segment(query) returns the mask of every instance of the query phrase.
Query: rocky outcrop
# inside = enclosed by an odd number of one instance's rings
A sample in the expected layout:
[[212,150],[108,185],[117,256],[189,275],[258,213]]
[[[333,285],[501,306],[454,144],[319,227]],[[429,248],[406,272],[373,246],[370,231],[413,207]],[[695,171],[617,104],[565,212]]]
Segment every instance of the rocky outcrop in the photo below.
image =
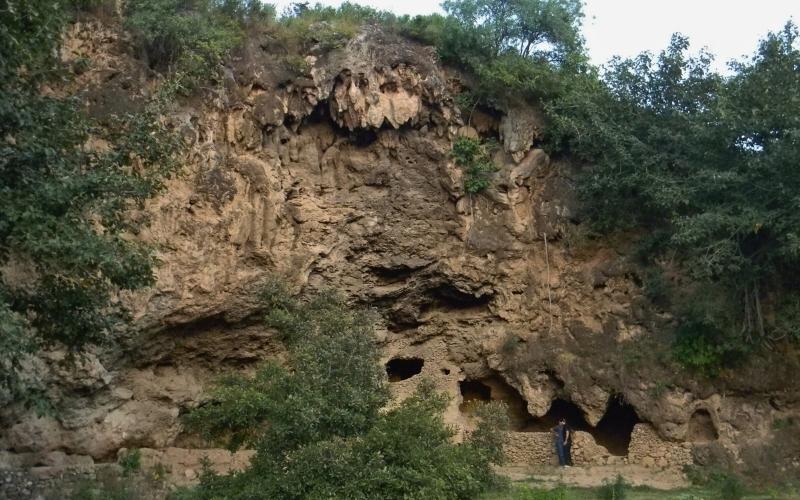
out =
[[[450,94],[454,76],[437,65],[431,50],[369,27],[343,49],[305,57],[310,69],[303,75],[285,71],[265,40],[253,39],[230,62],[218,89],[176,105],[169,118],[189,143],[183,175],[168,182],[167,191],[133,216],[150,218],[152,224],[136,237],[159,248],[156,286],[122,298],[131,310],[139,335],[124,338],[118,350],[95,352],[86,365],[68,368],[53,363],[54,397],[64,410],[56,417],[35,418],[20,408],[5,410],[0,448],[15,454],[61,452],[112,461],[120,448],[196,447],[202,443],[182,430],[180,415],[201,402],[205,388],[220,373],[249,370],[265,359],[282,358],[282,345],[261,325],[255,291],[265,279],[279,274],[299,293],[336,287],[354,303],[374,307],[380,313],[379,340],[387,357],[414,357],[424,360],[421,374],[390,385],[398,399],[409,393],[424,375],[453,397],[446,416],[450,423],[469,429],[471,417],[462,411],[461,381],[493,377],[512,387],[500,398],[519,398],[524,418],[544,418],[557,398],[574,403],[589,426],[599,426],[614,398],[623,398],[647,427],[635,427],[627,462],[683,462],[693,447],[693,416],[699,409],[716,434],[703,433],[702,447],[709,447],[708,435],[735,463],[744,444],[771,437],[771,421],[798,413],[798,389],[769,385],[786,374],[765,375],[729,385],[724,397],[719,386],[678,379],[667,362],[657,361],[658,344],[650,339],[671,320],[646,301],[622,244],[581,240],[573,183],[574,168],[566,161],[554,161],[534,145],[544,125],[534,110],[518,108],[479,114],[466,125]],[[448,157],[453,138],[465,131],[502,140],[491,188],[477,196],[465,195],[461,170]],[[90,47],[108,56],[80,77],[101,104],[104,87],[117,92],[117,83],[103,83],[98,75],[111,67],[141,81],[127,87],[131,103],[148,83],[112,37]],[[544,460],[544,453],[518,451],[552,446],[548,434],[515,431],[519,460]],[[594,463],[614,463],[589,434],[580,434],[579,458]],[[73,28],[71,36],[91,41],[91,32],[107,33],[91,25]],[[652,450],[666,443],[678,450],[656,456]]]

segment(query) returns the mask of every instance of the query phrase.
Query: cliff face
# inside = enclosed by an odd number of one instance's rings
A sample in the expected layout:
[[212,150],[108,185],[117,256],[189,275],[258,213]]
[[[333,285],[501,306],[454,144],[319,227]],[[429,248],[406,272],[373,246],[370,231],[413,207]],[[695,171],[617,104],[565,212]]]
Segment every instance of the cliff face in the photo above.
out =
[[[261,324],[253,291],[269,276],[281,276],[299,293],[335,287],[356,303],[376,308],[380,315],[379,335],[394,392],[401,398],[425,375],[453,397],[446,418],[464,429],[470,427],[470,400],[493,398],[508,401],[515,429],[509,449],[516,461],[547,461],[537,450],[554,416],[569,415],[582,431],[578,456],[588,463],[630,462],[658,466],[725,459],[732,464],[764,460],[761,447],[777,434],[772,423],[797,416],[800,402],[791,367],[750,368],[715,384],[684,380],[660,357],[659,334],[671,321],[646,300],[622,244],[581,240],[572,185],[573,167],[566,161],[554,161],[535,145],[545,125],[535,109],[523,106],[462,116],[452,99],[465,83],[438,65],[431,50],[369,27],[344,48],[306,59],[310,70],[297,75],[269,52],[269,42],[254,36],[230,62],[219,86],[178,104],[169,118],[189,143],[183,174],[135,217],[150,217],[150,228],[136,237],[159,247],[156,287],[122,299],[131,307],[139,334],[125,338],[122,349],[98,350],[76,368],[61,367],[55,352],[48,359],[62,411],[58,417],[37,418],[16,408],[5,411],[0,456],[8,464],[51,463],[55,452],[97,461],[112,459],[121,447],[199,447],[200,442],[182,432],[179,415],[199,403],[210,380],[227,371],[252,369],[259,361],[283,355],[280,343]],[[152,87],[144,69],[126,54],[124,36],[94,24],[83,24],[70,31],[64,58],[91,58],[94,67],[77,79],[94,114],[137,106],[137,95]],[[477,196],[464,194],[462,172],[448,157],[453,140],[459,135],[496,137],[502,146],[491,188]],[[799,464],[776,454],[781,467],[797,470]]]

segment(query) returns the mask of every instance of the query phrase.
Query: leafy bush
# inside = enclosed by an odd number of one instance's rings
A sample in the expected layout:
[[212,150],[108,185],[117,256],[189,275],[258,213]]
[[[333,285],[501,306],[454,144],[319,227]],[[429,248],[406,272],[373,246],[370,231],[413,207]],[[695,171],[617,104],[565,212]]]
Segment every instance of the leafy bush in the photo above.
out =
[[[125,323],[126,316],[113,297],[118,290],[131,290],[152,284],[154,258],[149,248],[127,237],[144,223],[128,218],[129,209],[138,207],[162,188],[164,179],[178,169],[173,157],[180,147],[179,140],[160,119],[162,101],[156,100],[141,113],[109,117],[110,126],[103,129],[85,115],[81,101],[40,94],[41,85],[59,83],[66,71],[57,55],[69,2],[10,2],[0,13],[0,48],[4,56],[0,64],[0,85],[4,99],[0,100],[0,257],[0,267],[18,271],[0,277],[0,394],[29,402],[37,392],[29,389],[34,381],[21,379],[23,361],[42,347],[57,344],[74,354],[87,344],[104,341],[109,333]],[[86,147],[90,137],[106,140],[110,146],[103,151]]]
[[603,485],[598,489],[597,496],[599,500],[624,500],[627,496],[627,490],[630,488],[628,484],[621,475],[617,475],[614,481],[604,481]]
[[745,489],[741,479],[732,473],[717,471],[711,475],[709,484],[713,489],[715,498],[722,500],[739,500],[743,498],[745,494]]
[[709,308],[700,315],[682,313],[680,303],[673,306],[681,324],[677,337],[676,354],[691,366],[714,371],[735,361],[755,345],[796,336],[790,324],[797,313],[791,298],[798,293],[797,282],[786,278],[800,269],[799,216],[794,207],[794,195],[800,188],[800,178],[793,169],[800,156],[794,136],[800,107],[792,97],[800,94],[798,30],[790,23],[781,32],[768,34],[751,60],[735,64],[733,76],[724,78],[710,70],[711,56],[704,53],[690,58],[687,39],[675,36],[667,49],[657,56],[644,54],[632,59],[612,61],[602,78],[569,78],[563,92],[544,106],[551,121],[549,148],[568,153],[594,166],[579,178],[579,189],[586,215],[596,229],[607,232],[634,229],[659,236],[642,252],[650,262],[668,258],[687,281],[675,297],[686,295],[686,288],[701,287],[724,297],[725,307]]
[[127,476],[141,469],[141,451],[138,449],[130,449],[118,460],[123,472],[123,475]]
[[164,71],[173,71],[185,76],[186,83],[191,86],[214,71],[225,55],[242,41],[242,24],[253,20],[265,21],[274,16],[274,7],[264,6],[256,0],[131,0],[125,3],[125,25],[133,34],[152,68]]
[[339,296],[328,291],[304,303],[289,297],[282,285],[272,282],[265,287],[262,298],[267,310],[265,321],[282,335],[289,349],[291,370],[269,363],[251,379],[230,377],[222,381],[211,394],[211,401],[187,415],[187,425],[212,439],[222,439],[229,447],[254,446],[257,452],[248,470],[232,476],[220,476],[206,470],[198,487],[191,494],[193,498],[472,498],[498,481],[489,464],[501,462],[506,415],[502,408],[491,406],[481,410],[481,422],[463,445],[451,444],[453,431],[442,422],[447,400],[424,382],[413,396],[384,412],[379,411],[388,401],[385,374],[379,362],[370,313],[349,307]]
[[490,184],[490,176],[496,169],[491,159],[491,152],[493,144],[465,137],[458,137],[454,143],[451,152],[451,156],[457,165],[461,167],[465,172],[464,183],[465,192],[472,194],[478,193],[487,188]]

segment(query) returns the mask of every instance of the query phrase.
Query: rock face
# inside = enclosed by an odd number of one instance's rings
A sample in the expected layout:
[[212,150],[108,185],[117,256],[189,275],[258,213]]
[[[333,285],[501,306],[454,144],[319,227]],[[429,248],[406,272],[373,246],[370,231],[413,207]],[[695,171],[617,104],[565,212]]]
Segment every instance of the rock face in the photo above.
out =
[[[773,420],[798,415],[798,388],[785,385],[786,371],[732,379],[717,386],[677,378],[668,363],[652,361],[659,345],[650,339],[671,320],[646,302],[622,244],[580,242],[570,163],[553,160],[532,145],[542,125],[535,112],[511,108],[498,119],[484,112],[473,133],[500,136],[504,148],[495,157],[498,169],[487,192],[466,196],[461,172],[448,157],[452,141],[465,125],[450,93],[453,76],[437,65],[431,50],[368,28],[341,50],[306,58],[311,69],[306,75],[280,75],[273,57],[255,38],[228,64],[221,89],[176,106],[170,119],[190,144],[183,174],[143,210],[153,223],[137,237],[160,248],[156,286],[125,298],[141,334],[125,340],[122,351],[96,353],[76,374],[52,361],[54,375],[69,382],[53,390],[63,409],[59,416],[35,418],[21,409],[6,409],[0,447],[12,454],[60,452],[112,461],[120,448],[192,448],[203,444],[182,431],[179,415],[199,403],[210,381],[223,372],[252,369],[259,361],[283,356],[281,344],[259,323],[254,291],[267,277],[280,275],[299,292],[310,293],[332,286],[357,304],[373,306],[380,312],[379,338],[387,359],[414,357],[425,361],[420,374],[390,384],[397,398],[405,396],[424,375],[454,397],[446,419],[467,430],[472,422],[466,404],[472,399],[505,399],[517,414],[518,427],[512,435],[511,456],[522,461],[548,461],[549,434],[527,431],[525,425],[547,425],[565,403],[591,432],[627,432],[631,451],[613,456],[588,433],[579,433],[577,459],[590,463],[626,462],[664,466],[686,463],[692,451],[714,449],[733,463],[742,463],[742,451],[770,440]],[[111,71],[136,78],[138,65],[111,40],[89,47],[108,56],[81,77],[94,96],[118,90],[115,83],[103,83],[98,74]],[[608,408],[621,399],[634,411],[628,426]],[[103,31],[92,25],[76,26],[70,36],[83,40]]]

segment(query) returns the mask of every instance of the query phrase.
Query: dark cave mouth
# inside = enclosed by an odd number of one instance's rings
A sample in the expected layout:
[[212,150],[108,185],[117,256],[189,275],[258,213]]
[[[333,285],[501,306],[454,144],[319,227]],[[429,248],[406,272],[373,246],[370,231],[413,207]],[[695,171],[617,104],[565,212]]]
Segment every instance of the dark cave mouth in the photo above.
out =
[[397,382],[409,379],[416,375],[420,374],[424,365],[424,359],[413,357],[411,358],[393,358],[386,363],[386,370],[389,382]]
[[468,379],[458,383],[463,401],[459,407],[462,414],[473,416],[476,403],[484,401],[501,401],[506,403],[512,432],[550,432],[562,417],[573,430],[587,432],[592,435],[596,443],[606,448],[610,454],[617,456],[627,456],[634,426],[641,421],[632,405],[628,404],[619,396],[612,396],[609,400],[605,413],[596,426],[591,426],[586,420],[583,412],[574,402],[561,398],[554,399],[546,413],[540,417],[535,417],[528,412],[526,402],[519,393],[499,376],[477,379]]

